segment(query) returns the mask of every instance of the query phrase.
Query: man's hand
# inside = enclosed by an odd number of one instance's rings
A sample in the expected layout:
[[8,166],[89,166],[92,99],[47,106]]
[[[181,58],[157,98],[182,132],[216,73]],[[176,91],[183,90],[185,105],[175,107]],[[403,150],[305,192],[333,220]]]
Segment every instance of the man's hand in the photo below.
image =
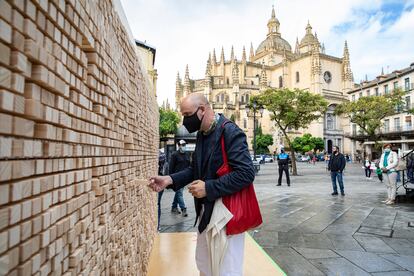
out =
[[385,168],[385,167],[381,169],[383,170],[382,171],[385,173],[389,170]]
[[152,176],[154,177],[150,177],[148,186],[154,191],[157,192],[159,192],[165,189],[168,185],[173,184],[172,178],[169,176]]
[[206,197],[205,182],[201,180],[196,180],[189,184],[189,191],[194,197],[198,198],[202,198]]

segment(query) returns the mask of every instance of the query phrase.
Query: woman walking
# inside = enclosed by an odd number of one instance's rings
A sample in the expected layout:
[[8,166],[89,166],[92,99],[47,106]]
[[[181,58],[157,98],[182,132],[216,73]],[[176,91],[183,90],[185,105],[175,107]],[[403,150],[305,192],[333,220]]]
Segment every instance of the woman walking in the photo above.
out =
[[397,153],[391,150],[391,144],[384,144],[384,151],[381,157],[379,166],[383,173],[383,175],[386,181],[388,198],[384,201],[387,205],[391,205],[395,203],[396,192],[397,182],[397,173],[395,169],[398,164],[398,157]]

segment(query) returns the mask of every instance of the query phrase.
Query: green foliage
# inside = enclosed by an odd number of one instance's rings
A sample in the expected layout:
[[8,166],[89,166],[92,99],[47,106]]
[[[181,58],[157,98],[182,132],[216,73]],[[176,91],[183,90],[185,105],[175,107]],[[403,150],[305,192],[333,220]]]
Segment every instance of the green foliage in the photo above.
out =
[[325,149],[324,148],[324,142],[322,138],[318,137],[314,137],[310,134],[305,134],[301,137],[297,137],[293,140],[292,145],[293,149],[297,152],[304,154],[307,152],[321,150]]
[[177,132],[178,126],[179,121],[180,123],[180,119],[178,115],[175,111],[165,109],[161,107],[159,109],[160,118],[159,127],[159,132],[160,138],[164,138],[168,136],[169,135],[173,135]]
[[[258,127],[256,130],[256,154],[264,154],[269,153],[269,151],[268,147],[272,145],[273,143],[273,139],[272,135],[268,134],[263,134],[262,131],[261,127]],[[254,142],[252,139],[251,143],[254,144]]]
[[235,122],[235,117],[233,113],[230,117],[230,121]]
[[[362,97],[355,101],[346,102],[341,104],[336,107],[335,112],[338,115],[343,115],[349,118],[351,123],[358,125],[363,132],[368,136],[378,139],[380,135],[378,132],[381,126],[383,125],[382,120],[386,117],[391,116],[400,112],[403,105],[403,91],[396,89],[389,94],[378,96]],[[409,112],[412,110],[407,110],[405,111]]]

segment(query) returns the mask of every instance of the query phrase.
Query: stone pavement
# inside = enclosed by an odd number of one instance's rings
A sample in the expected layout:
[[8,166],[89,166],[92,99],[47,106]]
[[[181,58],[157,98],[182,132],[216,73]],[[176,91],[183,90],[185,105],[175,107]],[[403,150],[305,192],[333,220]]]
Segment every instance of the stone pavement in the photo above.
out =
[[[414,204],[398,204],[394,206],[387,206],[380,202],[386,197],[385,184],[381,184],[375,176],[372,180],[366,180],[360,164],[348,164],[344,177],[346,197],[331,196],[330,178],[324,163],[312,164],[298,163],[299,176],[291,177],[292,187],[287,187],[284,182],[281,187],[274,186],[277,181],[277,164],[263,164],[255,182],[255,187],[261,207],[264,222],[262,226],[250,233],[254,238],[288,275],[414,275],[414,228],[408,227],[408,221],[414,221]],[[174,193],[170,191],[165,192],[162,202],[161,232],[197,231],[193,226],[195,214],[193,200],[185,188],[185,200],[188,206],[189,218],[170,214],[171,204]],[[402,187],[399,192],[403,192]]]

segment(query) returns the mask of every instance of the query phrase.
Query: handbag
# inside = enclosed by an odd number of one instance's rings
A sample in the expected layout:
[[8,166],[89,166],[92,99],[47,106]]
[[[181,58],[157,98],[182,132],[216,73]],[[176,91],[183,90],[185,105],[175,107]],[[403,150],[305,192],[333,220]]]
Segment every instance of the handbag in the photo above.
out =
[[397,166],[395,168],[396,171],[400,171],[407,170],[407,164],[405,160],[401,159],[399,159]]
[[[239,234],[256,227],[262,224],[262,218],[259,206],[254,189],[253,182],[246,187],[236,193],[222,197],[222,201],[228,210],[233,214],[233,218],[226,224],[226,235],[232,235]],[[221,135],[221,142],[223,161],[223,165],[217,170],[216,174],[220,177],[229,173],[233,170],[228,163],[227,154],[225,150],[224,135]]]

